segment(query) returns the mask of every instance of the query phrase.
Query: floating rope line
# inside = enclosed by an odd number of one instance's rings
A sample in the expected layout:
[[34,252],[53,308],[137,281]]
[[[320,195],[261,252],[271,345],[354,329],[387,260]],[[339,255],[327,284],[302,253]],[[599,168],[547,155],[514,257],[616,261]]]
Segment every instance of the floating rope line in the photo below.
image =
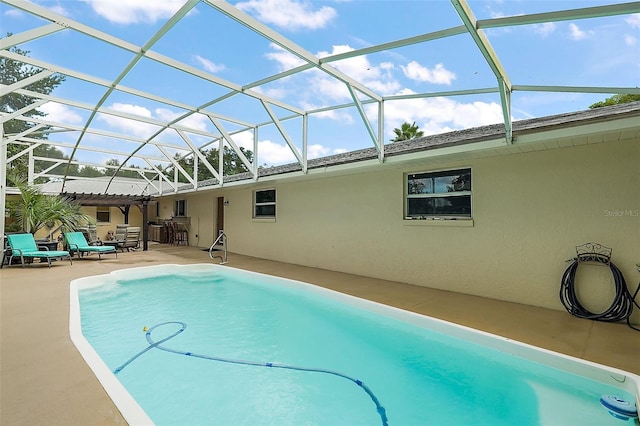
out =
[[[161,346],[160,345],[176,336],[184,331],[187,327],[186,323],[175,321],[171,321],[158,324],[150,328],[146,329],[146,339],[150,345],[136,354],[113,371],[116,375],[139,357],[153,348],[176,354],[221,362],[243,365],[285,369],[308,372],[324,373],[334,375],[348,380],[354,383],[364,390],[373,402],[384,426],[388,426],[388,421],[385,408],[380,403],[378,399],[368,386],[365,385],[362,381],[338,372],[324,369],[304,367],[268,362],[258,362],[218,357],[177,350]],[[157,328],[168,324],[175,324],[180,326],[180,329],[167,337],[156,342],[151,337],[152,332]]]

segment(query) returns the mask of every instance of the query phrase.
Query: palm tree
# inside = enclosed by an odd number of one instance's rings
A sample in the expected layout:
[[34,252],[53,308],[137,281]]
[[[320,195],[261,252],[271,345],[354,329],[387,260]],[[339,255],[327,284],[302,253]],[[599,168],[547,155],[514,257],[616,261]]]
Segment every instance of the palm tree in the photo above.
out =
[[393,142],[397,142],[416,138],[424,136],[424,132],[420,130],[416,123],[410,124],[408,122],[404,122],[399,129],[397,127],[393,130],[396,135],[397,136],[389,141]]
[[81,211],[81,206],[60,196],[51,196],[43,194],[37,187],[28,185],[24,180],[13,175],[8,177],[20,191],[20,198],[7,203],[9,216],[14,218],[21,230],[34,234],[45,226],[50,232],[56,225],[64,232],[74,230],[84,225],[93,223],[94,219]]

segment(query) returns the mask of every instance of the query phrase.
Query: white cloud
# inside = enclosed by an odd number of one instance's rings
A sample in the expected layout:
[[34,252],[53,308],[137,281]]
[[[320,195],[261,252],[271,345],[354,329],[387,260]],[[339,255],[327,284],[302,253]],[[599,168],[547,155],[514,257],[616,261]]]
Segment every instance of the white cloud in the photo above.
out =
[[633,28],[640,28],[640,13],[636,13],[638,14],[633,14],[626,18],[625,21]]
[[555,31],[556,27],[555,23],[551,22],[545,22],[547,23],[536,24],[533,26],[534,32],[541,35],[545,37],[549,35]]
[[[258,164],[277,165],[295,162],[298,161],[288,145],[276,143],[268,139],[258,141]],[[237,133],[232,136],[235,143],[239,146],[249,150],[253,151],[253,135],[251,131]],[[331,149],[319,144],[310,144],[307,148],[307,152],[308,158],[317,158],[329,155],[332,153]]]
[[[351,95],[345,83],[332,77],[324,72],[313,68],[304,72],[280,80],[267,88],[258,88],[254,89],[277,99],[282,99],[286,96],[297,95],[301,107],[305,109],[317,108],[334,103],[348,102],[352,100]],[[393,76],[394,64],[390,62],[384,62],[377,65],[372,64],[365,55],[330,63],[334,68],[368,87],[372,90],[382,94],[394,94],[402,87]],[[301,59],[287,52],[275,44],[270,44],[272,51],[266,54],[267,58],[276,62],[279,70],[287,70],[305,63]],[[352,118],[349,113],[330,111],[313,115],[314,117],[351,122]],[[334,45],[331,52],[323,51],[317,53],[316,57],[325,57],[355,50],[347,45]]]
[[[13,19],[21,18],[26,16],[26,14],[19,10],[15,9],[9,9],[3,13],[3,15]],[[2,35],[5,36],[5,34]]]
[[[331,64],[332,66],[354,77],[364,76],[366,71],[372,66],[365,55],[364,55],[333,62]],[[321,51],[316,54],[320,58],[354,51],[355,49],[348,45],[332,45],[332,52]]]
[[291,151],[288,145],[282,145],[275,143],[270,140],[263,140],[258,143],[258,150],[257,157],[258,164],[264,164],[273,165],[289,163],[296,161],[296,157]]
[[[206,116],[202,114],[198,113],[194,113],[176,123],[186,128],[193,129],[203,131],[207,131],[209,127],[207,127],[210,122]],[[164,108],[158,108],[155,110],[156,118],[167,122],[172,121],[185,113],[182,112],[178,113]]]
[[54,11],[53,12],[63,16],[69,16],[69,14],[67,10],[60,4],[56,4],[49,7],[47,8],[52,11]]
[[251,89],[259,93],[261,93],[269,97],[276,99],[284,99],[290,92],[291,91],[284,87],[274,88],[270,88],[266,90],[261,89],[263,88],[258,87],[253,89]]
[[575,24],[570,22],[569,26],[570,32],[570,38],[574,40],[581,40],[586,39],[589,35],[589,33],[582,30]]
[[322,145],[318,144],[312,144],[307,146],[307,155],[309,159],[316,158],[324,157],[327,156],[331,153],[331,149]]
[[48,102],[37,109],[42,112],[48,115],[44,118],[49,121],[74,124],[78,124],[83,122],[83,117],[79,114],[72,110],[66,105],[54,102]]
[[274,43],[270,43],[269,47],[274,51],[265,53],[265,58],[275,61],[278,65],[278,69],[281,71],[285,71],[305,64],[305,61]]
[[[384,62],[377,66],[371,63],[365,55],[346,59],[334,62],[331,65],[356,81],[360,82],[374,91],[384,94],[388,94],[393,93],[400,89],[400,85],[393,77],[391,72],[394,68],[393,64],[388,62]],[[311,87],[315,89],[324,97],[328,97],[337,101],[349,100],[351,97],[344,83],[336,80],[323,74],[318,73]],[[347,45],[333,45],[331,53],[323,51],[317,53],[317,57],[324,57],[353,51],[354,49]]]
[[[361,82],[374,90],[382,91],[387,94],[390,86],[394,86],[390,72],[394,69],[394,65],[388,62],[384,62],[377,66],[371,63],[366,55],[335,61],[331,63],[332,66],[357,81]],[[323,57],[350,52],[355,50],[348,45],[334,45],[331,52],[322,51],[317,53],[317,57]],[[399,86],[392,90],[398,90]],[[387,81],[383,81],[386,77]]]
[[[159,126],[126,118],[105,114],[98,114],[98,119],[108,125],[112,131],[121,132],[142,138],[148,138],[161,129]],[[145,107],[137,105],[119,103],[115,103],[108,107],[109,109],[145,118],[155,119],[165,122],[173,121],[185,113],[182,112],[175,112],[165,108],[157,108],[152,111]],[[189,129],[193,129],[203,131],[209,130],[208,126],[209,122],[208,118],[204,114],[195,113],[179,121],[178,124]],[[172,131],[163,131],[163,138],[173,138],[178,136]]]
[[445,69],[443,64],[439,63],[432,69],[430,69],[421,65],[416,61],[412,61],[406,66],[401,66],[405,76],[413,80],[438,84],[450,85],[452,81],[456,79],[456,77],[454,73]]
[[[343,124],[353,124],[354,120],[351,114],[346,111],[342,109],[337,110],[331,110],[315,113],[313,114],[313,118],[327,119],[339,122]],[[308,110],[317,108],[310,105],[306,105],[302,107]]]
[[633,36],[629,35],[625,35],[624,37],[625,41],[625,44],[629,46],[635,46],[637,43],[637,38]]
[[[480,102],[464,103],[442,97],[413,99],[385,103],[385,128],[387,139],[391,139],[394,135],[393,129],[399,127],[404,122],[415,122],[426,135],[439,134],[444,132],[498,123],[502,123],[502,110],[500,104],[493,102]],[[374,117],[375,111],[371,109],[367,111],[370,118]],[[404,89],[401,94],[412,94],[412,90]]]
[[[112,128],[134,136],[145,138],[150,136],[161,128],[157,126],[131,119],[105,114],[99,114],[97,118]],[[114,103],[108,108],[121,112],[142,117],[153,118],[151,111],[144,107],[130,104]]]
[[314,9],[315,5],[311,2],[304,2],[289,0],[251,0],[244,2],[236,3],[235,6],[239,9],[247,13],[253,14],[257,19],[267,24],[272,24],[288,30],[311,29],[316,29],[323,28],[337,16],[335,9],[327,6],[323,6],[318,9]]
[[214,73],[221,71],[225,69],[224,65],[215,64],[215,63],[201,56],[197,55],[195,55],[195,57],[196,61],[200,63],[205,70],[209,72]]
[[111,0],[83,0],[90,5],[97,14],[110,21],[121,24],[130,24],[146,22],[151,23],[171,17],[185,2],[184,0],[119,0],[115,1]]

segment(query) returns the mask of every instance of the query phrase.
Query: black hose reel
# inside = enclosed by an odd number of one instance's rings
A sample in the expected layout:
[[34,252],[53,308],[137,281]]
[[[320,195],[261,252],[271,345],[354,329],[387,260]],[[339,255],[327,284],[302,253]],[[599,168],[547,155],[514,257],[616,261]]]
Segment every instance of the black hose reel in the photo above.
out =
[[[634,306],[640,308],[635,298],[640,288],[640,283],[633,296],[629,291],[622,273],[611,260],[612,249],[593,242],[576,246],[576,257],[569,260],[570,264],[563,274],[560,289],[560,299],[567,312],[574,316],[580,318],[606,322],[615,322],[626,321],[629,326],[635,330],[640,331],[639,329],[631,325],[630,320]],[[576,294],[575,278],[578,267],[584,263],[589,263],[609,267],[612,273],[615,289],[615,297],[610,306],[602,312],[598,313],[591,312],[583,306]]]

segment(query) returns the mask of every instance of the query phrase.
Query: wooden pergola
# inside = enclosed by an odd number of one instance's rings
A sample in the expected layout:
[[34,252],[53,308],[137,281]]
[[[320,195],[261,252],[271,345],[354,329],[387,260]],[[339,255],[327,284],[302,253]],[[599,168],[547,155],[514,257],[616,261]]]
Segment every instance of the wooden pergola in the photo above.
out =
[[148,250],[148,206],[152,199],[152,197],[144,195],[126,195],[104,194],[82,193],[70,193],[64,192],[59,194],[66,199],[71,200],[83,206],[101,206],[116,207],[120,209],[124,216],[124,223],[128,224],[128,218],[130,207],[134,205],[142,209],[143,218],[142,235],[144,251]]

